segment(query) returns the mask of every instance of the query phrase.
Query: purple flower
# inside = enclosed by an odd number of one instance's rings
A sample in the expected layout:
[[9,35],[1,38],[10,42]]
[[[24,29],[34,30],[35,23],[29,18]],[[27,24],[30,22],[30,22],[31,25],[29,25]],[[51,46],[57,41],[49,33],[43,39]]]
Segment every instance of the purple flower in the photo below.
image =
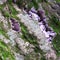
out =
[[21,30],[19,28],[19,24],[17,22],[13,24],[14,28],[11,28],[16,31],[17,31]]
[[37,11],[33,8],[31,8],[31,12],[35,13],[36,15]]
[[13,28],[12,29],[16,31],[20,31],[19,27],[20,27],[18,22],[17,22],[12,18],[10,18],[10,19],[12,23]]

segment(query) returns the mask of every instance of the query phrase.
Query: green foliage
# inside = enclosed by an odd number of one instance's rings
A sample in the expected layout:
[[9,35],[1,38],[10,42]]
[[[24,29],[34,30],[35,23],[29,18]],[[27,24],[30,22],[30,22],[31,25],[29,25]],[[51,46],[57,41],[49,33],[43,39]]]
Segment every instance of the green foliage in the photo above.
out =
[[58,33],[52,42],[55,50],[56,50],[58,56],[59,55],[60,57],[60,35]]
[[4,17],[9,17],[10,16],[8,12],[6,11],[2,11]]
[[60,23],[59,19],[54,16],[51,16],[50,20],[49,21],[49,26],[51,26],[56,33],[59,33],[60,31]]
[[6,33],[6,31],[3,26],[2,28],[3,25],[3,22],[0,22],[0,34],[1,34],[7,38],[8,40],[9,38],[9,37]]
[[25,55],[25,59],[23,60],[46,60],[45,56],[41,55],[38,54],[40,53],[33,52],[29,54],[27,54]]
[[28,33],[30,32],[28,31],[26,26],[24,26],[24,24],[20,22],[20,23],[22,34],[21,38],[24,39],[24,40],[29,42],[29,43],[34,45],[35,46],[34,51],[37,53],[41,53],[43,55],[44,52],[39,48],[39,45],[37,41],[37,37],[36,37],[32,34]]
[[27,5],[29,9],[34,6],[37,10],[39,6],[38,7],[38,2],[36,0],[32,0],[32,2],[27,0],[19,0],[16,2],[19,7],[21,8],[25,6],[26,5]]
[[[32,34],[29,33],[29,31],[28,31],[26,26],[24,26],[24,24],[20,22],[21,30],[22,31],[22,36],[20,36],[21,38],[24,39],[25,41],[28,41],[30,44],[33,44],[36,47],[34,49],[36,53],[41,53],[43,57],[43,51],[39,48],[39,44],[38,45],[37,38]],[[4,12],[5,17],[12,17],[18,19],[16,16],[17,13],[16,13],[16,10],[13,7],[12,5],[9,5],[9,7],[11,12],[11,14],[9,14],[9,12]],[[9,57],[9,55],[10,54],[9,51],[5,51],[2,49],[2,50],[4,53],[2,56],[4,56],[5,59],[4,60],[6,60],[6,57]],[[35,8],[38,9],[38,5],[36,1],[33,0],[32,5],[30,3],[31,7],[34,6]],[[20,2],[18,2],[19,5],[22,5],[22,2],[23,0],[19,0]],[[13,60],[12,58],[10,60]],[[6,56],[4,54],[6,54]],[[4,32],[4,33],[6,33]],[[6,53],[6,52],[8,52]],[[8,54],[8,56],[7,55]],[[20,3],[21,3],[21,4]],[[3,32],[3,31],[2,31]]]
[[12,0],[8,0],[6,1],[10,4],[12,4]]
[[32,2],[31,1],[28,5],[28,9],[30,9],[34,6]]
[[12,4],[8,4],[9,9],[10,11],[8,12],[15,15],[19,12],[17,11],[16,11]]
[[0,10],[1,12],[6,4],[5,3],[1,5],[0,6]]
[[19,0],[16,2],[17,4],[20,8],[24,6],[25,1],[23,0]]
[[60,0],[56,0],[56,2],[60,2]]
[[42,56],[40,60],[46,60],[45,56]]
[[8,35],[7,35],[5,31],[4,33],[4,31],[0,29],[0,34],[1,34],[7,38],[8,39],[9,39]]
[[33,6],[34,4],[35,9],[38,9],[39,8],[38,3],[36,0],[32,0]]
[[52,16],[52,22],[56,23],[55,24],[60,26],[60,22],[58,18],[54,16]]
[[27,54],[25,55],[25,59],[23,60],[40,60],[41,55],[40,57],[39,53],[31,52],[33,53]]
[[[7,60],[8,57],[9,59],[10,60],[15,60],[15,59],[8,46],[1,40],[0,41],[0,58],[3,60]],[[3,58],[2,59],[2,57],[3,57]]]
[[3,8],[3,5],[0,5],[0,10],[4,9]]
[[41,0],[37,0],[38,3],[43,1]]
[[33,35],[29,33],[26,26],[25,27],[23,23],[20,23],[23,36],[22,34],[22,37],[26,40],[27,40],[31,43],[35,45],[39,43],[37,43],[37,38]]

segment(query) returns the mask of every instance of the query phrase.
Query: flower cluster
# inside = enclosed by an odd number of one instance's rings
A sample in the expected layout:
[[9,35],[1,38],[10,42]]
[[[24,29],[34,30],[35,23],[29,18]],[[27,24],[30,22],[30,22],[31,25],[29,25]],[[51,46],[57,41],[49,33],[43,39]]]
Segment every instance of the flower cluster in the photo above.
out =
[[35,20],[37,20],[41,30],[45,35],[47,39],[47,41],[51,41],[56,34],[48,25],[48,22],[47,24],[45,13],[43,9],[42,11],[42,9],[37,11],[33,8],[32,7],[30,11],[29,9],[29,13],[28,11],[30,17],[34,19]]
[[16,31],[20,31],[19,27],[19,23],[12,18],[10,18],[10,19],[12,23],[13,28],[12,29]]

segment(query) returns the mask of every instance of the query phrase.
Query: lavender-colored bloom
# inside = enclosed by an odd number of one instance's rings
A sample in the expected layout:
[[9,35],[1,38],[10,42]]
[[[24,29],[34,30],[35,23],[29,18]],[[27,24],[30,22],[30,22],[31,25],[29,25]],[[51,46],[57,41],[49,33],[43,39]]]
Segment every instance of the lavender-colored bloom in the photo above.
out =
[[14,23],[14,27],[13,30],[18,31],[19,31],[19,24],[18,23]]
[[29,12],[29,16],[30,14],[33,19],[35,18],[35,20],[39,20],[40,18],[37,14],[30,11]]
[[47,39],[50,41],[52,41],[52,38],[50,37]]
[[51,41],[50,39],[49,41]]
[[56,34],[55,32],[48,31],[49,36],[53,38]]
[[42,25],[44,24],[41,22],[39,22],[39,26]]
[[31,10],[31,12],[36,14],[36,12]]
[[18,22],[17,22],[12,18],[10,18],[10,19],[12,23],[13,28],[12,29],[16,31],[17,31],[21,30],[19,29],[19,25]]
[[44,29],[43,33],[45,34],[46,38],[49,38],[49,35]]
[[35,13],[36,15],[37,13],[37,12],[34,7],[32,9],[31,7],[31,12]]
[[53,38],[52,34],[51,36],[50,34],[49,37]]

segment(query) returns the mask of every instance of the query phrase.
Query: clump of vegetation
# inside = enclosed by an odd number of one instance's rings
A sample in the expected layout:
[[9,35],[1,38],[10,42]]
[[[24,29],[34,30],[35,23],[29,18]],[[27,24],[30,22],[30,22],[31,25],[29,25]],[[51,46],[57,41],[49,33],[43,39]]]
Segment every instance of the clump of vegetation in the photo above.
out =
[[39,53],[31,52],[33,53],[27,54],[25,55],[25,59],[23,60],[40,60],[41,56],[40,57]]
[[34,46],[37,46],[38,45],[37,40],[37,38],[33,35],[29,33],[26,26],[24,26],[24,24],[20,22],[21,29],[22,33],[22,36],[21,37],[32,44],[34,44]]
[[25,56],[25,60],[46,60],[45,56],[41,55],[40,54],[40,53],[33,52],[29,54],[26,54]]
[[8,4],[9,9],[10,11],[8,12],[15,15],[18,14],[18,11],[16,11],[12,4]]
[[60,0],[56,0],[56,2],[60,2]]
[[49,26],[51,26],[56,33],[59,33],[60,31],[60,23],[59,19],[54,16],[51,16],[50,20],[49,21]]
[[7,60],[7,59],[11,60],[15,60],[15,59],[12,52],[10,50],[8,46],[1,40],[0,41],[0,58],[3,60]]
[[2,11],[4,17],[9,17],[10,16],[8,12],[6,11]]
[[27,1],[29,0],[19,0],[16,2],[19,7],[22,8],[23,7],[24,8],[26,4],[28,6],[28,10],[29,9],[34,6],[37,10],[39,6],[38,5],[38,1],[34,0],[30,1],[31,0]]
[[[21,38],[24,39],[25,41],[28,41],[30,44],[33,44],[35,46],[34,51],[35,53],[41,53],[42,56],[43,56],[43,51],[39,48],[39,45],[37,41],[37,38],[34,35],[29,33],[29,31],[28,31],[26,26],[24,26],[24,24],[20,22],[21,31],[22,31],[22,36],[20,36]],[[12,18],[16,18],[18,20],[18,18],[16,17],[17,11],[13,7],[12,5],[10,5],[10,4],[8,5],[10,9],[11,13],[10,15],[9,12],[4,12],[5,17],[12,17]],[[33,2],[32,4],[36,9],[38,9],[38,6],[37,3],[33,0]],[[19,6],[21,2],[21,0],[19,0],[20,2],[19,2]],[[10,59],[11,60],[11,59],[13,60],[12,58]],[[31,4],[30,5],[31,5]],[[35,5],[35,6],[34,5]],[[31,6],[32,7],[32,6]]]
[[6,4],[5,3],[1,5],[0,6],[0,10],[1,12]]
[[57,34],[53,41],[52,41],[55,51],[56,49],[57,55],[59,55],[60,57],[60,34]]
[[52,23],[53,21],[56,25],[60,26],[60,22],[58,18],[54,16],[52,16]]
[[[9,36],[5,33],[7,33],[5,29],[4,28],[3,22],[0,22],[0,34],[2,34],[4,36],[8,39],[9,39]],[[3,26],[3,27],[2,28],[2,26]]]
[[7,3],[12,4],[12,0],[7,0]]
[[50,25],[57,34],[53,40],[52,42],[54,50],[56,50],[56,53],[59,57],[60,55],[60,33],[59,35],[60,31],[60,22],[58,18],[56,16],[52,15],[49,21],[49,27]]

